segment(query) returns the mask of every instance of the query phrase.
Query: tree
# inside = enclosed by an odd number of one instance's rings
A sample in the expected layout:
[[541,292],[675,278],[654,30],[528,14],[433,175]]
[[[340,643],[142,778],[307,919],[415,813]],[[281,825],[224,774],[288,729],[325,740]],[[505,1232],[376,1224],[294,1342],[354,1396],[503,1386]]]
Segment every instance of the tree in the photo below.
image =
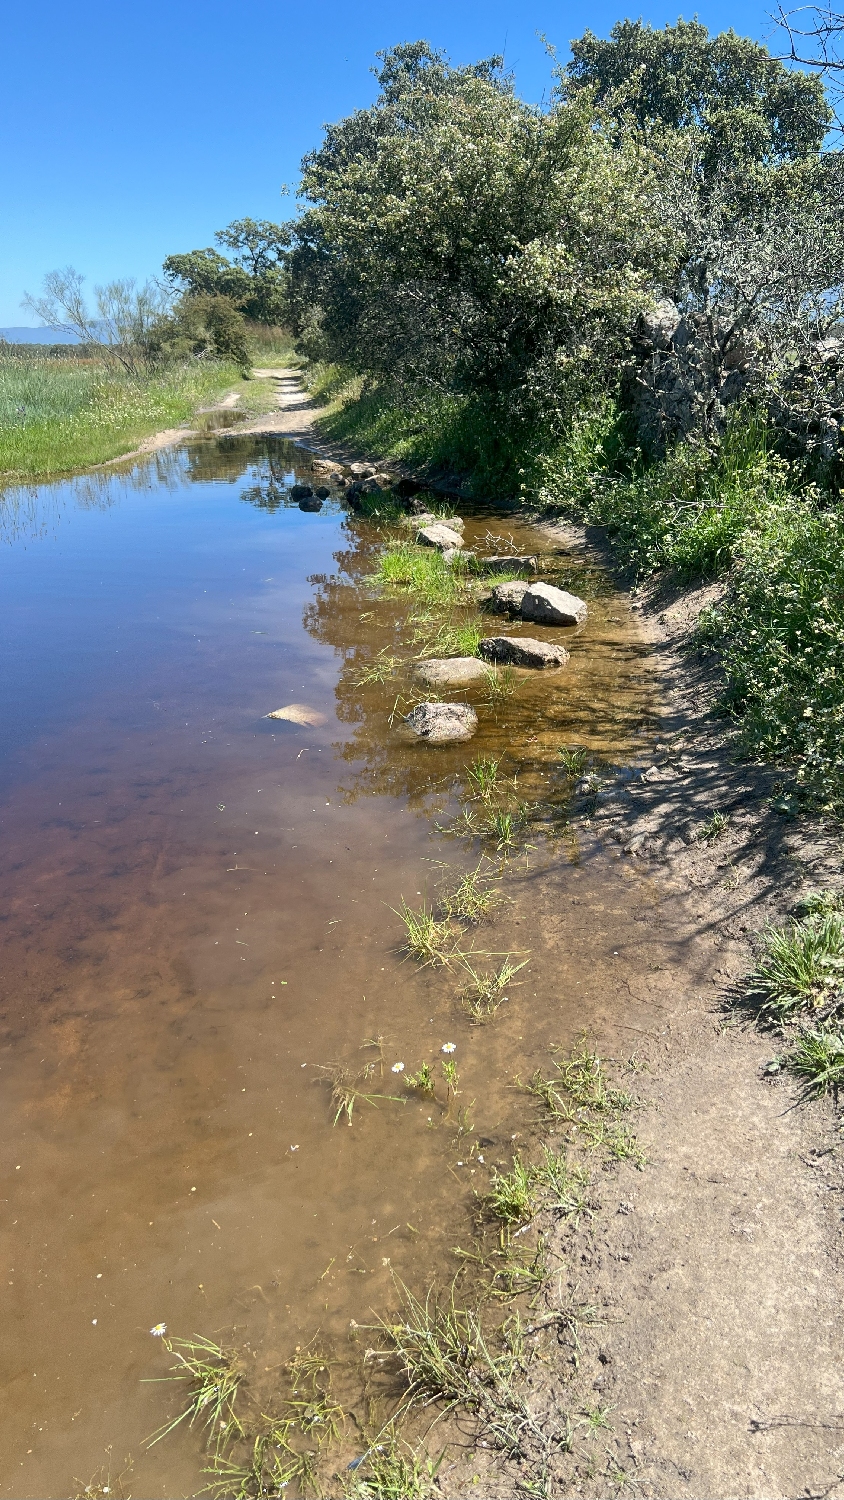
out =
[[459,69],[421,41],[381,55],[377,103],[328,128],[323,145],[303,162],[302,194],[308,206],[295,226],[288,262],[293,322],[309,353],[416,388],[464,394],[498,407],[510,423],[532,421],[559,426],[590,384],[612,376],[622,354],[627,328],[654,275],[666,272],[672,249],[649,207],[656,191],[655,162],[647,147],[631,136],[612,140],[599,129],[587,94],[543,112],[519,101],[497,58]]
[[154,363],[160,349],[161,331],[172,310],[172,295],[157,282],[149,281],[139,288],[133,279],[118,280],[94,288],[95,308],[90,310],[83,289],[84,277],[72,267],[49,272],[44,279],[44,290],[39,298],[26,293],[22,306],[33,312],[44,324],[74,335],[83,343],[95,346],[110,360],[116,361],[129,373],[136,373],[139,366]]
[[286,228],[268,221],[245,218],[234,222],[215,234],[216,242],[235,252],[232,260],[211,247],[166,257],[163,266],[165,276],[172,285],[178,285],[189,295],[224,296],[240,308],[246,317],[272,325],[283,321],[285,280],[284,261],[291,234]]

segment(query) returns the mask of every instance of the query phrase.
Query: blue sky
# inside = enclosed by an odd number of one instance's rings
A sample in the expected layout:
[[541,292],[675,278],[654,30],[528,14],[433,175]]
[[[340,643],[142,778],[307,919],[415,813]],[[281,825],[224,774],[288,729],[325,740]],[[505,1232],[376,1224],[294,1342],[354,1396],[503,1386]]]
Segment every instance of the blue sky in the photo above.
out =
[[[238,216],[287,218],[294,201],[279,194],[282,183],[296,184],[300,158],[319,141],[322,125],[370,102],[376,92],[370,69],[376,50],[423,37],[462,63],[502,50],[524,97],[538,101],[549,88],[551,67],[537,33],[544,33],[565,58],[568,41],[590,27],[600,35],[627,13],[660,25],[676,20],[678,11],[653,0],[641,10],[599,0],[562,4],[541,0],[427,0],[403,4],[349,0],[147,0],[135,5],[106,0],[34,0],[13,6],[6,0],[3,23],[3,80],[0,92],[0,326],[34,323],[19,307],[24,290],[37,291],[46,271],[72,263],[92,284],[119,276],[156,274],[166,254],[211,244],[213,232]],[[712,31],[733,28],[763,40],[774,33],[767,9],[741,2],[701,4],[697,15]]]

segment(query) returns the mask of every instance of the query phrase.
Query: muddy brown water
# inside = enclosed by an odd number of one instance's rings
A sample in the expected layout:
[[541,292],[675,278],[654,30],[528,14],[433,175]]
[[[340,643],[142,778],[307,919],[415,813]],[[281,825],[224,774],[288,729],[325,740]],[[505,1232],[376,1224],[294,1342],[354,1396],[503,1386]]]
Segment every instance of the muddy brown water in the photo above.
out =
[[[392,1305],[394,1273],[416,1287],[445,1274],[491,1160],[505,1161],[528,1128],[525,1099],[512,1085],[582,1027],[604,1022],[626,1004],[618,964],[642,960],[641,915],[656,899],[648,884],[569,829],[558,746],[580,743],[623,772],[647,756],[657,707],[645,649],[626,604],[592,562],[495,509],[464,511],[469,545],[505,538],[543,553],[544,576],[560,578],[591,601],[587,625],[565,636],[573,654],[565,672],[535,675],[497,711],[480,704],[481,730],[472,744],[439,750],[404,743],[387,722],[397,695],[409,689],[400,667],[385,684],[356,685],[378,651],[408,655],[406,606],[378,598],[366,580],[382,540],[376,524],[350,518],[335,496],[315,515],[290,502],[290,484],[313,478],[307,453],[279,440],[230,437],[200,440],[118,472],[7,492],[0,498],[2,915],[2,1403],[0,1417],[0,1495],[64,1497],[86,1484],[111,1447],[116,1468],[132,1457],[131,1492],[148,1497],[194,1494],[201,1486],[201,1436],[183,1429],[148,1451],[144,1442],[178,1406],[155,1325],[235,1342],[266,1378],[313,1334],[334,1339]],[[440,970],[418,969],[403,956],[396,905],[434,899],[439,882],[476,864],[479,849],[444,832],[459,810],[467,765],[479,754],[502,755],[526,802],[540,809],[505,882],[511,900],[495,922],[466,936],[476,951],[529,953],[532,961],[492,1026],[470,1028]],[[370,1059],[381,1100],[336,1127],[320,1064],[360,1067]],[[444,1044],[455,1043],[461,1095],[450,1107],[408,1094],[391,1065],[440,1064]],[[534,930],[533,883],[540,877],[560,894],[543,932]],[[325,722],[309,728],[262,717],[287,702],[308,704]],[[363,1044],[381,1034],[384,1059]]]

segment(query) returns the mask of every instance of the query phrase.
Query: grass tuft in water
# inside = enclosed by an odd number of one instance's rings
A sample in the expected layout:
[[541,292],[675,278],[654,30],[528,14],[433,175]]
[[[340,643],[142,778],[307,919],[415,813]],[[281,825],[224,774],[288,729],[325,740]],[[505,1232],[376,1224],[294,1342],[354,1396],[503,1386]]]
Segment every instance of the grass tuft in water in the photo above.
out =
[[237,1355],[210,1340],[197,1335],[191,1339],[163,1338],[164,1347],[176,1357],[171,1379],[188,1383],[188,1399],[184,1408],[176,1417],[162,1425],[147,1441],[146,1447],[151,1448],[186,1420],[191,1428],[198,1419],[217,1451],[222,1453],[243,1431],[234,1410],[235,1400],[246,1370]]
[[410,1073],[405,1075],[405,1082],[408,1087],[428,1096],[433,1096],[435,1091],[435,1080],[430,1066],[427,1062],[423,1062],[415,1074]]
[[452,937],[451,928],[447,921],[438,920],[434,913],[425,904],[417,911],[411,908],[403,898],[401,908],[391,908],[404,924],[405,932],[404,950],[424,966],[445,964],[450,956],[445,950]]
[[498,774],[501,758],[497,759],[481,756],[476,759],[467,769],[466,774],[470,789],[470,794],[488,803],[499,786],[499,778]]
[[342,1116],[346,1115],[346,1122],[350,1127],[353,1123],[354,1108],[357,1103],[366,1103],[377,1108],[377,1100],[383,1100],[404,1103],[404,1099],[397,1096],[374,1093],[361,1086],[373,1077],[375,1064],[371,1063],[360,1073],[354,1073],[343,1064],[316,1065],[324,1077],[321,1081],[330,1082],[332,1106],[335,1110],[333,1125],[337,1125]]
[[470,983],[461,993],[460,1001],[472,1024],[484,1024],[495,1016],[500,1006],[508,1000],[507,992],[512,985],[516,974],[528,964],[528,958],[517,964],[513,963],[509,954],[498,968],[484,973],[473,968],[465,954],[460,954],[460,960],[469,977]]
[[475,868],[464,875],[454,890],[443,897],[442,908],[446,917],[471,923],[478,923],[488,918],[504,899],[500,890],[491,886],[489,882],[501,878],[498,870],[485,870],[483,858]]
[[393,1423],[389,1428],[381,1431],[375,1444],[357,1464],[351,1475],[343,1476],[343,1500],[426,1500],[441,1493],[436,1481],[445,1450],[436,1461],[419,1454],[407,1443],[400,1438]]
[[513,668],[507,664],[501,667],[491,667],[486,675],[483,692],[483,700],[489,708],[494,710],[507,702],[515,693],[519,685],[519,680]]
[[585,772],[589,759],[589,752],[583,747],[574,746],[559,748],[558,754],[562,762],[566,776],[570,779],[575,780]]

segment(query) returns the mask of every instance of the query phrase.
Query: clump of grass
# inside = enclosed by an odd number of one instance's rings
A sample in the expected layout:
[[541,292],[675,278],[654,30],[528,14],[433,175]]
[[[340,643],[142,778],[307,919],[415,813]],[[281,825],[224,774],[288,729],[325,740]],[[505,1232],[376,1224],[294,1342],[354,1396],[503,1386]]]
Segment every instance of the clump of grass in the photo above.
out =
[[562,762],[566,776],[571,780],[575,780],[585,772],[589,759],[589,753],[585,748],[577,746],[563,747],[558,750],[558,754]]
[[796,922],[787,928],[770,927],[764,935],[762,957],[747,979],[747,994],[760,998],[759,1010],[780,1021],[788,1020],[799,1009],[810,1008],[816,1012],[835,1009],[841,998],[844,985],[844,917],[839,913],[833,913]]
[[176,1362],[171,1368],[173,1380],[186,1382],[188,1386],[188,1400],[183,1410],[174,1418],[164,1423],[147,1441],[146,1448],[151,1448],[186,1420],[191,1428],[198,1419],[206,1432],[209,1445],[213,1437],[215,1450],[222,1453],[243,1431],[235,1411],[235,1401],[246,1370],[237,1355],[212,1341],[197,1335],[191,1339],[167,1338],[162,1339],[164,1347],[175,1356]]
[[377,1440],[355,1467],[352,1473],[344,1478],[343,1500],[427,1500],[440,1492],[436,1482],[445,1449],[437,1460],[421,1455],[399,1437],[394,1423],[378,1434]]
[[535,1182],[542,1194],[544,1207],[577,1221],[586,1209],[585,1191],[589,1181],[589,1173],[583,1166],[571,1163],[564,1152],[557,1152],[550,1145],[542,1144],[542,1161],[535,1169]]
[[497,968],[485,973],[475,970],[465,955],[460,955],[461,961],[469,977],[470,983],[461,993],[460,998],[462,1006],[472,1024],[481,1025],[492,1019],[500,1007],[508,998],[507,992],[512,985],[516,974],[528,964],[528,959],[514,965],[509,955]]
[[513,668],[507,664],[501,667],[492,667],[487,671],[483,692],[483,698],[488,707],[493,710],[501,706],[513,696],[519,685],[519,681]]
[[339,1064],[317,1065],[319,1070],[324,1076],[323,1080],[331,1085],[331,1103],[335,1110],[333,1125],[337,1125],[341,1117],[345,1115],[347,1124],[352,1126],[355,1104],[366,1103],[376,1107],[378,1099],[404,1103],[405,1101],[397,1096],[374,1093],[361,1086],[373,1077],[374,1064],[368,1064],[362,1073],[355,1074],[344,1065]]
[[483,1200],[484,1206],[488,1212],[506,1226],[528,1222],[535,1214],[537,1207],[535,1191],[536,1179],[535,1169],[525,1163],[516,1154],[511,1170],[505,1174],[494,1168],[489,1189]]
[[517,834],[520,822],[519,813],[508,809],[497,809],[492,813],[485,826],[484,833],[494,843],[499,853],[508,854],[517,846]]
[[488,871],[483,868],[484,861],[480,860],[474,870],[466,873],[455,888],[442,898],[442,909],[447,917],[476,924],[488,918],[504,898],[500,891],[489,883],[499,878],[497,871]]
[[452,936],[449,922],[438,919],[425,903],[419,911],[412,909],[403,898],[400,909],[391,908],[404,924],[405,934],[404,950],[424,966],[445,964],[448,958],[445,949]]
[[381,1325],[407,1383],[402,1405],[405,1409],[438,1403],[447,1411],[459,1408],[474,1416],[499,1447],[511,1453],[520,1453],[526,1426],[537,1430],[516,1382],[522,1368],[523,1352],[514,1330],[505,1325],[494,1335],[486,1336],[478,1311],[456,1305],[453,1288],[447,1301],[430,1292],[422,1302],[406,1288],[402,1288],[402,1304],[398,1321]]
[[491,757],[479,756],[467,769],[466,775],[472,795],[488,803],[500,784],[498,774],[501,758],[495,759]]
[[785,1062],[790,1071],[804,1081],[806,1095],[818,1097],[832,1092],[836,1097],[844,1081],[844,1035],[827,1031],[812,1031],[804,1032]]
[[581,1143],[590,1150],[601,1150],[606,1161],[628,1160],[641,1167],[646,1158],[633,1131],[621,1118],[636,1103],[629,1091],[615,1087],[608,1080],[603,1062],[596,1052],[589,1047],[582,1036],[569,1053],[555,1058],[555,1072],[548,1078],[538,1069],[526,1083],[515,1082],[539,1101],[548,1117],[566,1123],[574,1141]]
[[729,825],[729,817],[717,809],[706,822],[698,829],[696,837],[699,842],[713,843],[723,836]]
[[563,1088],[576,1107],[594,1110],[600,1113],[616,1112],[631,1109],[633,1102],[632,1096],[628,1091],[618,1089],[610,1085],[607,1079],[603,1063],[597,1052],[588,1047],[585,1038],[581,1038],[569,1054],[557,1063],[558,1075]]
[[419,657],[476,656],[485,631],[482,623],[477,617],[466,615],[443,621],[440,615],[422,614],[411,617],[412,638]]

